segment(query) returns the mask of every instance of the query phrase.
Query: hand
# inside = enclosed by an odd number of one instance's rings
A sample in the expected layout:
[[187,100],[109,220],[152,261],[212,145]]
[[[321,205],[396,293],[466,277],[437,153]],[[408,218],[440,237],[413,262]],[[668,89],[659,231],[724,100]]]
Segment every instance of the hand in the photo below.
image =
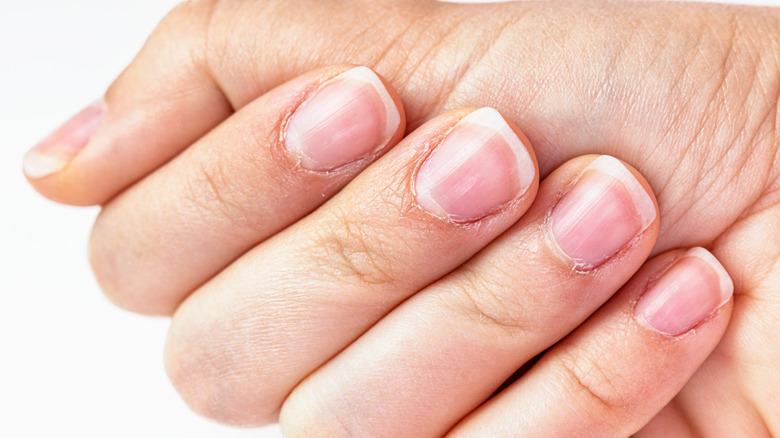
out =
[[[546,354],[539,364],[474,414],[470,414],[521,366],[565,336],[598,309],[644,262],[657,236],[658,216],[654,200],[642,178],[615,158],[588,156],[572,160],[547,177],[537,194],[537,167],[526,137],[492,108],[462,109],[434,118],[398,143],[404,116],[393,91],[368,68],[344,66],[314,71],[272,90],[238,112],[169,163],[109,202],[95,226],[92,257],[101,278],[151,254],[180,253],[157,260],[173,283],[201,274],[201,286],[175,311],[167,355],[168,372],[184,396],[200,412],[228,423],[253,425],[274,419],[281,405],[284,431],[294,436],[440,436],[457,424],[454,434],[476,435],[517,422],[529,434],[569,435],[575,431],[622,434],[636,430],[668,401],[712,350],[723,332],[730,312],[731,282],[722,267],[703,249],[668,254],[647,265],[616,298]],[[53,147],[78,144],[104,110],[102,105],[86,109],[34,152],[44,154]],[[556,408],[519,421],[505,417],[518,406],[550,404]],[[362,168],[361,174],[315,212],[295,221]],[[230,265],[210,279],[191,266],[220,267]],[[671,375],[661,363],[670,359],[677,363]],[[230,244],[256,246],[242,254]],[[365,167],[390,146],[395,147],[373,165]],[[672,310],[669,303],[684,304],[685,311]]]
[[[412,129],[441,110],[466,105],[492,105],[521,124],[536,148],[543,175],[570,158],[589,152],[614,154],[636,165],[658,193],[662,228],[656,251],[699,244],[710,247],[736,280],[735,320],[718,350],[669,408],[650,427],[680,426],[705,434],[711,430],[747,432],[777,429],[771,407],[775,379],[769,364],[776,363],[778,348],[771,334],[779,323],[771,310],[779,302],[773,291],[778,243],[776,94],[778,84],[776,11],[697,5],[642,4],[574,6],[528,4],[452,5],[401,2],[334,8],[332,4],[305,3],[307,14],[296,4],[232,2],[210,9],[207,2],[181,7],[165,21],[138,58],[107,95],[109,107],[103,130],[66,170],[33,181],[37,189],[55,199],[78,204],[102,202],[177,153],[225,118],[232,107],[241,108],[270,88],[310,68],[345,60],[373,65],[398,86]],[[166,314],[198,283],[196,278],[171,279],[164,262],[172,257],[163,251],[156,257],[133,258],[131,245],[116,257],[125,265],[113,273],[106,265],[97,272],[110,294],[136,310]],[[159,70],[159,59],[168,59],[180,68]],[[305,46],[289,36],[309,33]],[[159,124],[149,126],[148,115],[155,114]],[[116,160],[106,160],[109,144]],[[156,99],[163,92],[172,99]],[[190,230],[180,230],[182,241]],[[141,279],[134,272],[149,272]]]

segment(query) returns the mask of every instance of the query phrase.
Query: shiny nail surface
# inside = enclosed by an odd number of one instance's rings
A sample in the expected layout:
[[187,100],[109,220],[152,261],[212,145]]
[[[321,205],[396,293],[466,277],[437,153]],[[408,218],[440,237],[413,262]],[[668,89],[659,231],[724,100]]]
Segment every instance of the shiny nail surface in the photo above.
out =
[[618,160],[609,156],[600,156],[585,168],[578,179],[554,208],[551,214],[551,226],[554,239],[559,248],[581,269],[591,269],[600,265],[624,247],[653,223],[657,215],[655,206],[650,196],[627,168]]
[[415,178],[415,189],[417,202],[422,208],[435,215],[456,222],[468,222],[477,220],[495,211],[526,192],[536,177],[535,165],[526,147],[497,110],[490,108],[480,108],[460,120],[424,162]]
[[663,274],[641,297],[635,309],[635,314],[638,320],[658,332],[668,335],[676,336],[686,333],[728,302],[733,294],[733,282],[723,267],[711,253],[702,248],[692,248],[676,260]]
[[400,113],[391,96],[378,76],[366,67],[356,67],[345,72],[328,81],[297,109],[288,122],[284,136],[284,146],[299,162],[302,168],[317,171],[327,171],[336,169],[378,152],[388,144],[398,129],[401,121]]
[[88,143],[102,122],[105,111],[105,106],[102,100],[92,104],[81,111],[56,130],[45,139],[25,154],[23,161],[23,169],[27,177],[34,179],[42,178],[62,170]]

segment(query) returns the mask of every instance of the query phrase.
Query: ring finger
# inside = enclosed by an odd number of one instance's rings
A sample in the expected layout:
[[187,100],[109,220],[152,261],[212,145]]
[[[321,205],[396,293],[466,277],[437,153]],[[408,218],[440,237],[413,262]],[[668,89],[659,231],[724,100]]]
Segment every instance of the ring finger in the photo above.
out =
[[536,162],[519,130],[491,108],[455,110],[437,117],[412,133],[318,210],[248,252],[190,296],[174,314],[166,354],[168,372],[175,385],[196,411],[229,423],[256,425],[275,420],[282,401],[300,380],[346,346],[400,302],[457,267],[518,220],[533,201],[538,185]]
[[657,209],[645,181],[616,158],[587,156],[570,161],[546,178],[531,209],[519,222],[462,267],[405,302],[344,351],[301,383],[286,401],[281,414],[282,426],[290,436],[440,436],[485,400],[523,364],[566,335],[597,309],[637,271],[650,253],[657,236]]

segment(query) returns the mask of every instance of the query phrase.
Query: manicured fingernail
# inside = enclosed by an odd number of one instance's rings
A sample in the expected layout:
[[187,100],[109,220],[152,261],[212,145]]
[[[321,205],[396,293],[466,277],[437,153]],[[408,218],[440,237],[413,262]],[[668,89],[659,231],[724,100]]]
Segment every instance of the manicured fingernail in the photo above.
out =
[[435,215],[457,222],[468,222],[482,218],[523,194],[529,188],[536,176],[535,165],[526,147],[497,110],[490,108],[481,108],[471,113],[459,121],[421,166],[415,181],[416,198],[419,205]]
[[685,333],[700,323],[715,311],[728,302],[733,293],[733,282],[724,268],[712,254],[703,248],[692,248],[676,260],[650,288],[642,295],[635,309],[635,314],[639,320],[660,333],[675,336]]
[[652,224],[656,217],[656,208],[651,198],[629,170],[618,160],[609,156],[600,156],[585,168],[578,179],[554,208],[551,214],[551,223],[552,233],[559,248],[582,269],[593,269],[612,256]]
[[23,160],[23,169],[28,178],[37,179],[58,172],[68,164],[75,156],[81,150],[87,145],[101,123],[105,112],[105,106],[102,100],[96,102],[79,112],[35,147],[26,153]]
[[288,151],[296,157],[303,168],[318,171],[328,171],[344,166],[379,151],[387,145],[398,129],[401,121],[400,113],[391,96],[378,76],[367,67],[356,67],[337,76],[326,83],[311,97],[300,106],[291,117],[285,131],[284,144]]

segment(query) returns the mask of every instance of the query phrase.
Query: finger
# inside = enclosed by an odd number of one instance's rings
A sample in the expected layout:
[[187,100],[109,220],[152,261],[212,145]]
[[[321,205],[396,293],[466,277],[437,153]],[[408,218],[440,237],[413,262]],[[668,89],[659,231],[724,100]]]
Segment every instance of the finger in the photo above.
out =
[[241,110],[178,157],[113,200],[97,219],[90,241],[90,259],[97,278],[106,294],[121,307],[147,314],[170,314],[189,293],[245,251],[311,211],[330,197],[380,154],[400,140],[405,128],[400,100],[369,68],[340,66],[316,70],[273,90]]
[[188,298],[174,315],[166,351],[166,366],[174,384],[194,410],[221,421],[237,424],[260,424],[274,420],[285,396],[304,376],[342,349],[396,305],[431,282],[457,267],[515,222],[531,204],[538,186],[535,160],[519,130],[491,108],[451,111],[421,127],[361,174],[326,205],[249,252]]
[[[643,438],[661,436],[780,436],[780,419],[776,388],[780,387],[780,374],[766,364],[780,364],[780,351],[775,328],[780,326],[780,296],[777,292],[780,279],[780,226],[780,203],[766,200],[755,207],[719,238],[712,252],[725,267],[734,281],[735,293],[732,318],[725,336],[713,352],[670,404],[635,436]],[[687,429],[692,432],[685,435],[662,434],[668,430],[673,431]]]
[[[167,121],[159,126],[141,105],[132,117],[119,115],[115,120],[134,120],[133,125],[116,133],[127,141],[110,142],[128,150],[112,152],[114,147],[106,146],[109,171],[74,172],[32,183],[51,198],[77,203],[99,202],[78,198],[78,192],[103,191],[113,179],[137,172],[129,168],[134,159],[167,148],[157,140],[171,137],[199,111],[217,104],[177,105],[177,99],[157,99],[174,91],[173,97],[213,95],[211,88],[189,78],[209,72],[234,108],[240,108],[272,88],[314,68],[346,62],[367,65],[382,73],[399,89],[412,128],[444,110],[457,107],[492,105],[513,119],[524,120],[527,133],[538,149],[543,176],[569,158],[585,153],[606,153],[630,159],[662,194],[660,204],[665,226],[657,251],[685,243],[692,246],[711,243],[769,187],[761,178],[771,178],[776,148],[770,123],[777,103],[773,93],[736,86],[713,106],[712,97],[723,87],[722,66],[742,66],[730,72],[755,71],[759,78],[776,78],[777,65],[760,56],[761,48],[776,46],[776,12],[769,9],[739,9],[678,3],[649,6],[641,2],[627,2],[605,14],[601,5],[515,2],[475,5],[437,2],[348,0],[337,2],[298,0],[279,3],[271,1],[188,2],[175,10],[148,44],[149,63],[133,73],[148,72],[149,81],[129,95],[145,96]],[[698,202],[691,204],[690,193],[702,193],[702,176],[689,169],[720,168]],[[747,123],[733,123],[726,108],[741,108],[749,94]],[[692,67],[678,51],[681,46],[689,53],[696,77],[710,78],[704,83],[678,80]],[[735,25],[743,30],[731,44],[727,34]],[[703,215],[722,225],[697,227]],[[571,24],[566,32],[552,32],[562,21]],[[746,162],[724,161],[724,157],[744,157]],[[683,143],[704,154],[687,154]],[[181,150],[199,135],[170,149]],[[593,56],[592,47],[612,47]],[[755,135],[742,135],[744,125]],[[594,31],[593,21],[606,23]],[[153,57],[152,47],[163,55]],[[756,172],[739,172],[746,167]]]
[[628,436],[641,428],[673,398],[715,347],[725,331],[730,315],[733,286],[727,273],[714,257],[701,247],[690,250],[667,253],[649,262],[616,297],[575,332],[548,352],[526,375],[474,412],[453,430],[450,436]]
[[110,87],[102,99],[75,116],[27,154],[24,160],[25,173],[33,187],[43,195],[58,202],[77,205],[103,204],[132,183],[167,161],[217,125],[232,113],[232,106],[213,77],[206,59],[206,31],[209,25],[209,10],[204,3],[199,5],[188,2],[177,8],[165,18],[135,59]]
[[684,438],[696,436],[700,436],[702,434],[697,434],[683,414],[674,404],[674,401],[668,404],[640,430],[631,436],[634,438],[651,438],[655,437]]
[[286,401],[281,414],[282,427],[289,436],[309,436],[315,433],[332,436],[441,436],[470,411],[477,407],[522,365],[574,329],[614,293],[643,263],[656,241],[658,221],[656,207],[646,183],[616,158],[587,156],[571,161],[544,180],[534,205],[522,220],[462,267],[404,303],[343,352],[301,383]]

